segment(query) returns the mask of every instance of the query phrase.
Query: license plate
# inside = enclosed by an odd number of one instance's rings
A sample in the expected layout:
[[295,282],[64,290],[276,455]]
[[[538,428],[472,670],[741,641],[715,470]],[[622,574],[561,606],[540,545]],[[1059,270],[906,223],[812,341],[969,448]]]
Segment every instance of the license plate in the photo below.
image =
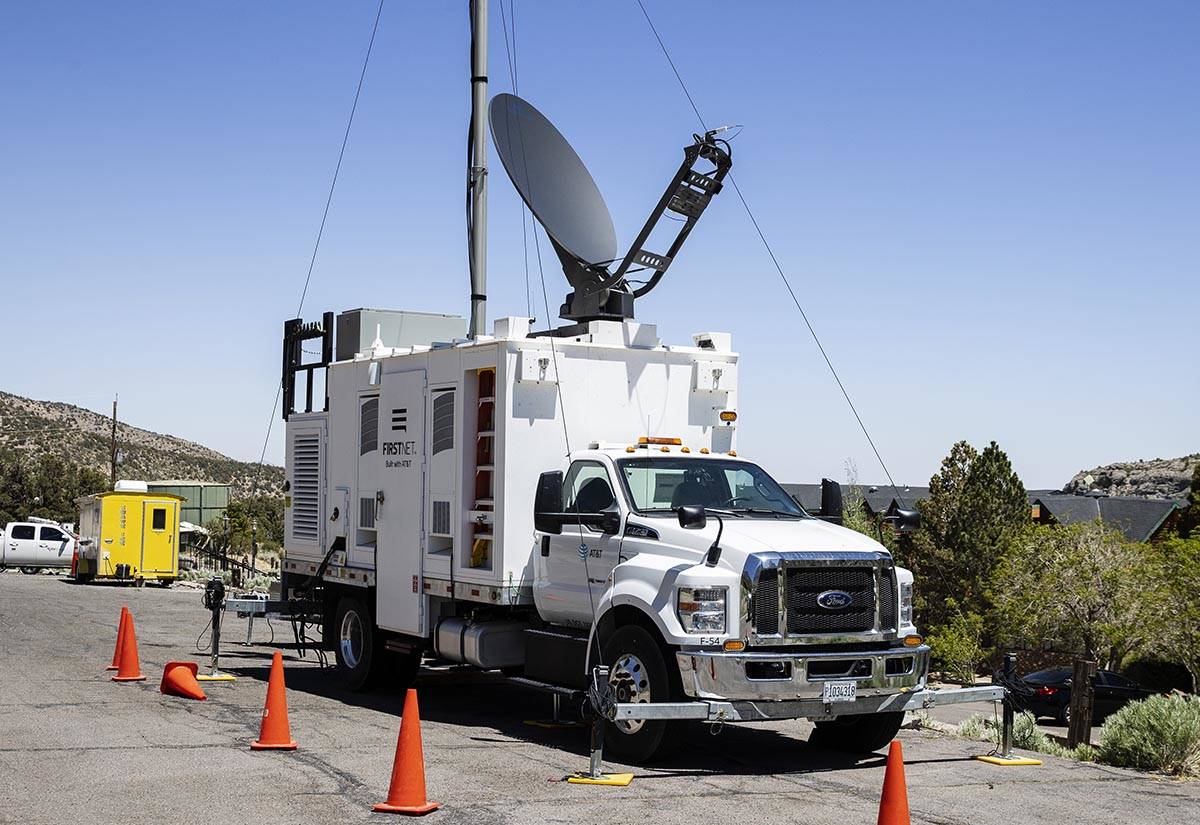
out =
[[823,684],[822,700],[826,703],[841,702],[852,702],[856,700],[857,696],[857,682],[853,681],[828,681]]

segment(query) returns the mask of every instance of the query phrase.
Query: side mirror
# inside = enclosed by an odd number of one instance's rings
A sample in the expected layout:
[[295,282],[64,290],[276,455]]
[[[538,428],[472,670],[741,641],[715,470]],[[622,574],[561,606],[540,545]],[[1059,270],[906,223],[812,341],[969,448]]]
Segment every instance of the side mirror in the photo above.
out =
[[837,524],[842,524],[844,513],[842,493],[840,484],[830,479],[821,479],[821,519]]
[[561,534],[563,505],[562,500],[563,474],[560,470],[540,474],[535,497],[534,510],[534,525],[536,530],[546,533]]
[[685,529],[701,529],[705,527],[707,522],[707,516],[705,508],[701,505],[683,505],[678,508],[677,513],[679,525]]
[[920,515],[918,511],[914,510],[897,509],[894,513],[896,531],[902,535],[914,533],[920,527]]

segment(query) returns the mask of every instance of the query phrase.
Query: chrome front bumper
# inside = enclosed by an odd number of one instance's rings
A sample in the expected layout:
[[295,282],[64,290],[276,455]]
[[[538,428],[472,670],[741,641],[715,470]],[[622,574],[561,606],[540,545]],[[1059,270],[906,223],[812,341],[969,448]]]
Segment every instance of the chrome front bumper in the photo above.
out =
[[860,697],[884,696],[923,688],[927,677],[930,647],[921,645],[860,652],[753,652],[729,653],[722,651],[683,650],[676,654],[684,691],[690,697],[700,699],[779,701],[821,698],[824,683],[830,681],[856,681]]

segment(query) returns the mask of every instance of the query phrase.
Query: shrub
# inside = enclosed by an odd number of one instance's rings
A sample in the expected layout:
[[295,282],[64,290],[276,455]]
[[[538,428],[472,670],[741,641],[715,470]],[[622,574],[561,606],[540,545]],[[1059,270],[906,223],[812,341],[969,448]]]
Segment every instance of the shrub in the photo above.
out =
[[966,738],[978,740],[985,738],[985,717],[979,714],[973,714],[958,725],[958,729],[959,735]]
[[933,656],[941,662],[944,673],[949,679],[965,684],[973,684],[978,666],[987,657],[981,642],[983,623],[981,617],[975,614],[964,615],[959,613],[946,624],[931,632],[929,641],[932,649]]
[[[1079,749],[1072,751],[1049,737],[1042,729],[1037,726],[1035,717],[1026,711],[1015,715],[1012,739],[1012,747],[1060,757],[1072,757],[1085,761],[1094,761],[1094,755],[1081,754]],[[1001,735],[1001,722],[997,717],[974,714],[959,724],[959,735],[968,738],[988,741],[999,746]]]
[[1098,755],[1100,760],[1112,765],[1179,775],[1200,775],[1200,697],[1154,696],[1145,700],[1128,704],[1105,722]]

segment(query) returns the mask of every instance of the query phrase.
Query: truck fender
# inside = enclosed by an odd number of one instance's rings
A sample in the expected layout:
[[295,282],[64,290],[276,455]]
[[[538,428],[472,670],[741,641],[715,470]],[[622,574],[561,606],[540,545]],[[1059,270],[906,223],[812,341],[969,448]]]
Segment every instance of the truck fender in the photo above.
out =
[[[670,568],[664,571],[656,565],[633,565],[631,560],[614,567],[612,580],[597,606],[597,619],[590,628],[588,641],[587,668],[589,674],[597,647],[597,636],[603,627],[609,626],[617,612],[625,613],[631,609],[652,626],[661,640],[667,645],[678,644],[683,632],[674,613],[670,596],[675,590],[674,582],[680,572],[693,566],[686,563],[681,564],[676,561]],[[653,575],[649,577],[638,576],[638,568],[652,569]],[[651,583],[656,579],[658,584]]]

